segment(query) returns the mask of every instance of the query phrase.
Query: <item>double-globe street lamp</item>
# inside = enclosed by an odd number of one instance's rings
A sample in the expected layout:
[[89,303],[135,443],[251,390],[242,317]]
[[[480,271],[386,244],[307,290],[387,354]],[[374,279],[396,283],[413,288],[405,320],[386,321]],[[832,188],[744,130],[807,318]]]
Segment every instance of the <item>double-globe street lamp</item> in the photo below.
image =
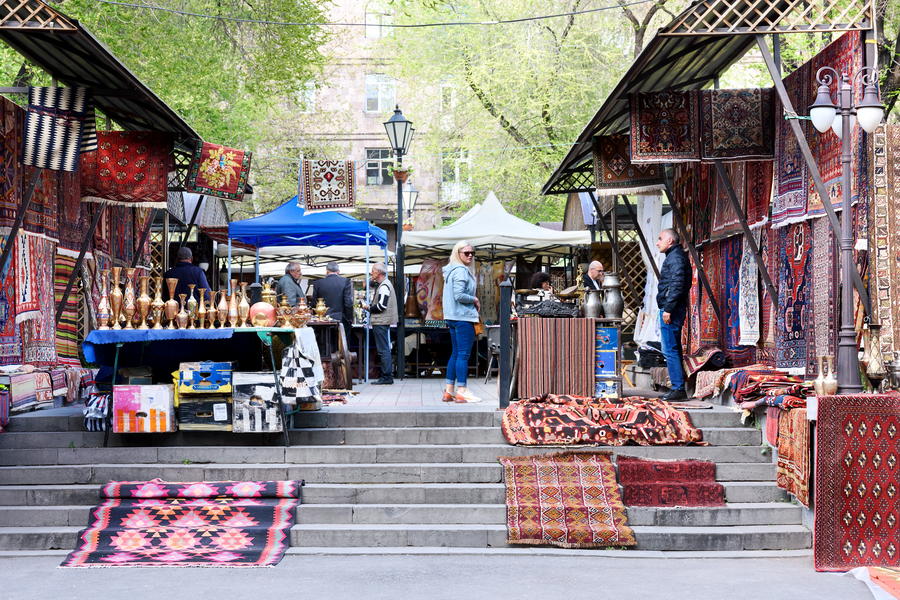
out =
[[[398,378],[403,379],[405,372],[405,324],[404,320],[406,287],[405,282],[403,249],[401,243],[403,228],[403,180],[399,177],[395,177],[397,181],[397,221],[395,255],[395,280],[394,285],[397,298],[398,319],[396,343],[397,355],[396,364]],[[397,105],[394,113],[388,121],[384,123],[389,142],[396,157],[395,173],[402,170],[402,159],[408,152],[414,132],[413,123],[404,117]]]
[[[845,394],[860,393],[862,389],[859,375],[858,350],[854,325],[853,296],[851,270],[856,268],[853,259],[853,239],[851,215],[851,154],[852,114],[865,132],[873,133],[884,118],[884,109],[879,96],[877,81],[877,71],[872,67],[864,67],[852,77],[846,72],[840,73],[832,67],[821,67],[816,74],[816,80],[819,84],[816,100],[809,108],[809,115],[814,127],[821,133],[826,133],[830,127],[841,140],[842,186],[842,204],[840,244],[841,252],[841,321],[838,339],[837,364],[838,393]],[[863,99],[854,106],[853,97],[853,84],[863,84]],[[833,82],[837,82],[838,104],[834,103],[830,88]]]

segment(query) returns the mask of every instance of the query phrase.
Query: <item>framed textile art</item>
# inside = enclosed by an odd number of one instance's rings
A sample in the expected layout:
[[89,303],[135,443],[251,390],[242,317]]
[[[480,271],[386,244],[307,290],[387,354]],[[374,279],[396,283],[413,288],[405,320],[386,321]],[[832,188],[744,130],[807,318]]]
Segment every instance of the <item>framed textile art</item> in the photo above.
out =
[[355,178],[355,161],[305,160],[302,161],[301,194],[300,202],[307,211],[328,210],[340,210],[349,211],[355,208],[356,199]]
[[698,161],[700,157],[700,131],[699,96],[696,90],[683,92],[674,91],[633,94],[630,99],[631,109],[631,163],[664,163],[680,161]]
[[185,186],[187,191],[230,200],[239,201],[243,199],[251,165],[252,153],[206,142],[198,142],[190,166]]
[[86,201],[122,204],[139,204],[143,206],[165,208],[167,200],[168,173],[174,169],[172,154],[172,139],[170,135],[156,132],[114,131],[97,132],[98,147],[96,151],[83,154],[81,176],[82,198]]

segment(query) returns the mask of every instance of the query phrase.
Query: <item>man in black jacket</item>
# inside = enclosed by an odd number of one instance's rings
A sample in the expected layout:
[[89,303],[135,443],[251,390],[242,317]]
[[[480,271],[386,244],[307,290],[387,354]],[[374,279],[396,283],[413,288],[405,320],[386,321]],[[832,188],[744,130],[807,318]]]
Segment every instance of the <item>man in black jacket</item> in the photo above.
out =
[[682,362],[681,333],[686,315],[692,276],[690,262],[680,243],[680,236],[672,229],[662,229],[655,245],[666,257],[661,267],[658,286],[657,301],[660,311],[660,327],[662,351],[665,357],[672,389],[662,397],[665,401],[681,401],[686,399],[684,372]]
[[326,277],[313,283],[312,301],[314,306],[319,298],[323,299],[328,308],[327,315],[337,321],[343,322],[346,333],[350,335],[350,329],[353,312],[353,294],[350,280],[339,275],[339,265],[335,262],[328,262],[326,266]]

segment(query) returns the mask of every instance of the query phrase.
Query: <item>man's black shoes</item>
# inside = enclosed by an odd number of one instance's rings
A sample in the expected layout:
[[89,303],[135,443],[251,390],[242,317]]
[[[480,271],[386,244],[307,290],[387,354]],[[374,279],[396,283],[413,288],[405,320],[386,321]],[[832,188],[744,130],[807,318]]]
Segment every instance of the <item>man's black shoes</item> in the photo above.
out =
[[380,377],[379,379],[371,383],[374,385],[390,385],[394,383],[394,381],[392,377]]
[[674,389],[663,395],[661,399],[668,402],[677,402],[684,401],[688,399],[686,393],[684,389]]

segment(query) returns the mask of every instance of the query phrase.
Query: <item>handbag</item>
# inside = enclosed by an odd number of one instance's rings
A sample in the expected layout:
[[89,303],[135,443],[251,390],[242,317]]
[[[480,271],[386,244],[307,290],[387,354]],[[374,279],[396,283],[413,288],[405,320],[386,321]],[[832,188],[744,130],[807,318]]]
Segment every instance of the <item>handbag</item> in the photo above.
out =
[[479,315],[479,321],[474,324],[474,332],[476,336],[484,335],[485,331],[485,326]]

